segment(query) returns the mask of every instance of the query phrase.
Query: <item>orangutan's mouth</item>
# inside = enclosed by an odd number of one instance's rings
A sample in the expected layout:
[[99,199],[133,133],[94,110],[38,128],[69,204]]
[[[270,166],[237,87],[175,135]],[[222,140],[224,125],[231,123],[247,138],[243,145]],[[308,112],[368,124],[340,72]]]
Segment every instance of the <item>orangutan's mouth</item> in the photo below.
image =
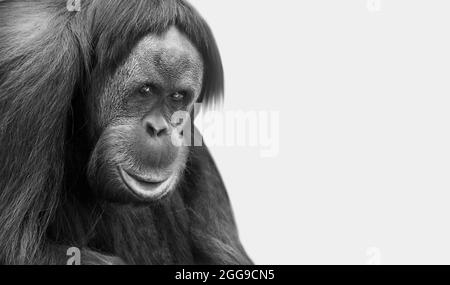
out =
[[170,191],[172,183],[174,179],[174,175],[166,177],[144,177],[140,175],[132,173],[129,171],[127,171],[121,167],[119,167],[119,171],[121,178],[128,188],[135,194],[142,198],[152,200],[156,200],[160,199],[166,195]]

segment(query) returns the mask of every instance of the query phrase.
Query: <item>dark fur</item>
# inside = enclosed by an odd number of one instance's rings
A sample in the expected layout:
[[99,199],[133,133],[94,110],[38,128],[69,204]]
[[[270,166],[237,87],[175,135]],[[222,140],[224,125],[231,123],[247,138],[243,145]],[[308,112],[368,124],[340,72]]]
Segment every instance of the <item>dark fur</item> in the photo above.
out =
[[218,51],[208,26],[191,6],[182,1],[172,0],[104,0],[82,1],[82,12],[67,12],[66,1],[47,0],[43,1],[0,1],[0,264],[43,264],[66,263],[66,248],[74,246],[82,248],[82,264],[183,264],[202,263],[225,264],[247,264],[251,262],[240,244],[229,200],[223,182],[206,147],[192,147],[183,179],[176,190],[162,202],[149,205],[122,205],[103,202],[94,195],[86,180],[86,166],[94,143],[86,113],[86,94],[94,85],[103,83],[95,74],[109,75],[125,60],[131,49],[143,36],[152,33],[162,33],[171,25],[175,25],[187,35],[202,54],[205,65],[205,79],[201,99],[209,104],[221,98],[223,86],[223,71]]

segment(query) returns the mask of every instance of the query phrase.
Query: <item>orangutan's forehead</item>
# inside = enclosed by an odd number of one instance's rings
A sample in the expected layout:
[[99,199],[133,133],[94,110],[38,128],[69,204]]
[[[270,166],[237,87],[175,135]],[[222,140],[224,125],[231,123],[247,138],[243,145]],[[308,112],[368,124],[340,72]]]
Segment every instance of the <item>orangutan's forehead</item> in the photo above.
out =
[[143,38],[137,45],[130,56],[130,60],[125,63],[125,65],[129,64],[132,70],[139,73],[140,76],[149,76],[153,78],[158,78],[163,81],[185,78],[190,78],[194,81],[201,81],[203,74],[203,65],[201,55],[191,41],[175,27],[171,27],[168,31],[161,35],[149,35]]

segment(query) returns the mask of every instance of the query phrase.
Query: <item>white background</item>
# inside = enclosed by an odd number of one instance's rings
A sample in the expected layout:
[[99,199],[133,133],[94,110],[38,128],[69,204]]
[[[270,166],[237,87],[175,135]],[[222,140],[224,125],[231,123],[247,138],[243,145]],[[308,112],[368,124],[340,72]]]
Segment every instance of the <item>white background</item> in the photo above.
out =
[[274,110],[280,112],[279,154],[271,158],[262,158],[258,147],[211,147],[212,151],[229,191],[244,246],[257,264],[362,264],[371,263],[394,264],[450,263],[450,0],[385,0],[368,6],[365,0],[190,0],[208,21],[215,35],[222,54],[226,75],[226,95],[223,110]]

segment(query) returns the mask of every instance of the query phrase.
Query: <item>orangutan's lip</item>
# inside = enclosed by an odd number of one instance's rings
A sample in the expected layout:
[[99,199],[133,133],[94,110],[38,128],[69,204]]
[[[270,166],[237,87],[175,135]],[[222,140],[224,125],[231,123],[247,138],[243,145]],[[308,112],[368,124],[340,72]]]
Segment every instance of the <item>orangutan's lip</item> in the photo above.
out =
[[162,182],[166,181],[169,177],[150,178],[144,178],[144,177],[137,174],[134,174],[129,171],[124,170],[126,169],[121,168],[125,173],[126,174],[136,180],[143,183],[154,184],[162,183]]
[[155,180],[145,179],[135,174],[132,174],[125,170],[121,167],[119,167],[119,172],[122,179],[128,188],[138,195],[143,198],[150,199],[159,199],[166,195],[170,188],[171,176],[165,179],[161,179]]

